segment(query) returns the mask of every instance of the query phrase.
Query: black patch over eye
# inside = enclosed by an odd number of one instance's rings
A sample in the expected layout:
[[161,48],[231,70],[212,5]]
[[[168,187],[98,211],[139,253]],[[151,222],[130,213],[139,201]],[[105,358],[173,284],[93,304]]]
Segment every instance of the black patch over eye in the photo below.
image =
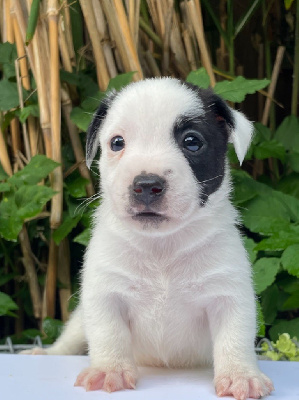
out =
[[184,148],[192,152],[196,152],[201,149],[204,145],[205,144],[203,140],[199,137],[191,134],[187,134],[184,139],[183,142],[183,144]]
[[125,142],[123,137],[121,136],[116,136],[112,138],[110,144],[112,151],[116,151],[114,152],[121,151],[125,146]]

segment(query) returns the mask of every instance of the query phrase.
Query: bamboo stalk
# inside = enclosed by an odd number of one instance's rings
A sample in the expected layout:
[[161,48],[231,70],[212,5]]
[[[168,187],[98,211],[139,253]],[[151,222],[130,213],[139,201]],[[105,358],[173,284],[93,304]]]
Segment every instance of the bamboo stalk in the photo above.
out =
[[11,42],[9,43],[14,43],[14,38],[13,25],[12,20],[10,16],[10,6],[11,8],[10,0],[4,0],[5,19],[6,25],[6,41]]
[[91,176],[85,162],[85,156],[84,152],[79,136],[78,128],[75,125],[70,119],[70,115],[72,108],[72,104],[67,90],[62,88],[61,94],[63,115],[67,126],[76,160],[81,176],[90,181],[90,183],[86,185],[86,189],[88,196],[92,196],[95,193],[93,188]]
[[32,301],[34,315],[37,319],[41,317],[41,307],[42,303],[41,300],[41,296],[36,273],[35,266],[34,262],[31,255],[31,250],[29,238],[27,230],[24,225],[19,235],[20,243],[23,255],[23,263],[25,268],[28,281],[29,289]]
[[189,33],[187,29],[184,29],[182,33],[185,47],[188,61],[190,66],[191,70],[196,70],[197,68],[197,66],[194,52],[193,51],[191,39]]
[[[40,116],[40,123],[43,135],[47,157],[52,158],[51,124],[50,119],[50,108],[49,104],[50,90],[49,85],[50,83],[48,77],[50,76],[49,59],[50,59],[48,43],[46,33],[45,21],[39,18],[34,36],[31,42],[32,44],[34,56],[34,68],[33,72],[37,87]],[[32,0],[27,0],[27,7],[30,8]]]
[[138,80],[143,78],[143,73],[139,61],[137,53],[130,31],[128,22],[122,2],[117,0],[111,0],[113,1],[120,28],[124,39],[126,48],[129,54],[129,60],[131,68],[131,71],[137,71],[133,78],[134,80]]
[[293,89],[292,93],[291,110],[292,115],[297,116],[298,108],[298,104],[299,82],[299,0],[297,0],[296,5],[296,18],[295,39],[294,59],[293,78]]
[[[18,151],[20,150],[21,146],[21,142],[19,124],[17,118],[14,118],[10,123],[11,142],[14,160],[14,166],[13,168],[15,172],[17,169],[17,164],[15,161],[18,155]],[[6,37],[8,42],[10,43],[14,43],[13,21],[10,14],[11,10],[10,11],[11,5],[10,0],[4,0],[5,13],[6,29]]]
[[119,23],[117,19],[114,11],[114,7],[111,7],[111,4],[109,0],[102,0],[102,7],[107,20],[110,32],[112,37],[115,42],[116,46],[116,54],[115,52],[117,66],[121,63],[118,60],[118,55],[124,67],[124,70],[127,72],[131,71],[131,62],[130,57],[125,46],[125,42],[120,30]]
[[[17,18],[15,5],[14,2],[11,8],[11,13],[13,21],[15,39],[17,48],[17,52],[19,60],[19,65],[21,73],[21,81],[24,88],[28,91],[31,89],[29,72],[26,58],[26,54],[24,46],[24,43],[19,25]],[[29,138],[30,146],[30,150],[31,156],[37,154],[37,148],[38,134],[34,117],[29,116],[27,121],[28,125]]]
[[[23,9],[20,2],[17,0],[11,0],[13,4],[13,8],[17,21],[22,40],[23,46],[24,46],[26,34],[26,25],[24,13]],[[33,49],[31,42],[28,46],[26,46],[25,50],[27,54],[31,69],[34,76],[36,75],[35,72],[35,67]]]
[[[54,161],[61,163],[61,111],[60,88],[59,65],[58,33],[58,0],[48,0],[48,13],[49,29],[50,51],[50,74],[51,78],[50,93],[51,126],[52,132],[52,157]],[[52,203],[50,223],[52,229],[56,229],[60,225],[62,217],[63,184],[62,171],[62,167],[58,166],[52,173],[52,189],[58,192],[52,199]]]
[[271,78],[271,82],[268,89],[268,95],[271,97],[267,97],[265,104],[262,120],[262,124],[267,125],[269,117],[271,104],[271,98],[273,97],[275,90],[279,73],[285,50],[285,46],[279,46],[277,51],[276,58],[273,69]]
[[80,0],[80,4],[82,9],[86,25],[88,30],[92,45],[94,53],[96,67],[97,73],[97,77],[100,90],[105,91],[108,85],[109,81],[109,76],[101,44],[98,32],[95,18],[93,10],[92,3],[89,1],[84,0]]
[[58,261],[59,267],[57,276],[59,281],[62,286],[59,290],[60,305],[62,321],[67,321],[69,317],[68,305],[68,301],[71,296],[71,285],[70,262],[70,251],[69,242],[67,238],[62,240],[59,246]]
[[55,318],[56,294],[57,269],[58,261],[58,247],[55,243],[53,239],[51,233],[51,237],[49,247],[48,265],[47,268],[46,284],[44,293],[42,315],[43,319],[47,317]]
[[4,138],[3,132],[2,131],[0,127],[0,161],[2,166],[4,170],[8,175],[12,175],[13,173],[10,162],[6,144]]
[[92,0],[92,3],[96,21],[97,27],[99,33],[106,62],[110,77],[112,78],[117,75],[117,70],[110,42],[109,34],[108,33],[107,26],[102,9],[101,4],[98,0]]
[[133,37],[136,49],[138,48],[139,27],[140,12],[140,8],[141,0],[136,0],[135,7],[135,17]]
[[[165,22],[163,25],[163,45],[162,66],[162,72],[164,75],[168,75],[169,73],[170,50],[170,44],[171,28],[174,9],[173,11],[173,1],[170,0],[170,2],[168,10],[165,17]],[[161,3],[157,3],[160,4],[161,6]]]
[[[23,109],[24,107],[21,78],[19,70],[19,59],[16,59],[15,62],[16,77],[17,83],[18,92],[20,103],[20,108]],[[23,131],[23,135],[25,151],[26,156],[28,160],[31,158],[30,144],[28,135],[26,123],[22,124]]]
[[65,31],[63,28],[63,20],[62,15],[60,15],[59,20],[59,46],[61,58],[62,60],[63,68],[65,71],[72,72],[72,65],[70,56],[69,52],[69,48],[67,42]]
[[212,64],[208,52],[204,35],[201,11],[199,13],[193,0],[187,0],[187,6],[189,10],[189,16],[190,14],[192,24],[197,40],[201,53],[201,57],[203,66],[205,67],[210,78],[211,86],[214,87],[216,82],[215,77],[213,71]]
[[189,67],[185,49],[183,44],[182,33],[180,30],[179,22],[179,18],[177,14],[174,9],[173,15],[172,26],[170,40],[170,44],[171,50],[174,56],[174,62],[177,69],[182,77],[185,78],[190,71],[190,67]]
[[151,52],[152,51],[146,50],[144,54],[147,64],[151,72],[152,76],[156,77],[160,77],[161,75],[161,73],[157,64]]
[[63,29],[65,34],[67,46],[68,48],[68,52],[72,65],[75,66],[76,64],[76,58],[73,41],[71,27],[70,8],[71,4],[69,5],[67,0],[63,0],[63,9],[62,7],[63,15]]

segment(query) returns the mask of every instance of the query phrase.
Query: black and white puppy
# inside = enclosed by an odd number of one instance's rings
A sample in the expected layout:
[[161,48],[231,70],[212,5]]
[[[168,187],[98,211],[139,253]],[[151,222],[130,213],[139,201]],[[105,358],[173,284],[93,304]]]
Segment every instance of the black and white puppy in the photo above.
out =
[[81,301],[58,341],[47,350],[47,354],[73,354],[83,352],[87,342],[91,365],[78,376],[76,384],[90,390],[103,389],[110,392],[127,388],[135,388],[137,377],[137,365],[188,367],[211,363],[214,367],[216,392],[218,396],[233,395],[236,399],[257,398],[269,394],[273,389],[272,382],[258,369],[254,347],[256,328],[256,312],[250,265],[236,225],[238,216],[229,199],[231,187],[226,153],[228,141],[233,143],[241,163],[244,157],[252,136],[252,124],[240,113],[231,109],[210,90],[204,90],[171,78],[147,80],[131,84],[118,93],[109,94],[100,106],[89,129],[87,141],[87,163],[89,167],[100,144],[101,154],[99,165],[101,180],[102,203],[95,213],[93,233],[85,257],[82,279]]

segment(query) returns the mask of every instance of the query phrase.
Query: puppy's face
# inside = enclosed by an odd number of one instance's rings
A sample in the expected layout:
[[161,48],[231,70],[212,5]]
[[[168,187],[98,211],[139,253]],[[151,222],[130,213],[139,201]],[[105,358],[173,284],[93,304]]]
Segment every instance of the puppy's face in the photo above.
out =
[[[250,125],[242,115],[233,111],[221,100],[210,91],[197,88],[174,79],[165,78],[139,82],[130,85],[117,94],[110,94],[99,108],[89,129],[87,143],[87,158],[89,166],[96,152],[99,143],[101,147],[100,170],[103,196],[110,206],[110,211],[132,228],[147,234],[173,232],[188,222],[199,209],[205,207],[213,193],[221,190],[225,171],[225,157],[228,140],[233,137],[237,119],[247,122],[250,136],[252,131]],[[247,149],[248,143],[243,145],[243,153]]]

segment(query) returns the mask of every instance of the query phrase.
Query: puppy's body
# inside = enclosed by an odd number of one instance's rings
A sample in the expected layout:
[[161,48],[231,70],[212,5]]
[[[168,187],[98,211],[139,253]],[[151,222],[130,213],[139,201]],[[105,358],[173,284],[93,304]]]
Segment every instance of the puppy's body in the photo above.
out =
[[209,363],[214,364],[217,395],[231,394],[240,400],[249,396],[257,398],[272,391],[272,383],[258,370],[254,348],[256,326],[255,303],[251,277],[251,269],[236,226],[237,215],[229,200],[230,187],[228,166],[225,160],[226,147],[229,140],[233,142],[239,159],[243,159],[251,137],[251,125],[241,114],[229,109],[219,98],[208,91],[199,90],[172,79],[160,79],[136,83],[109,97],[99,109],[90,128],[87,146],[87,157],[94,158],[99,141],[102,149],[100,166],[103,201],[96,213],[93,234],[85,256],[82,283],[81,303],[61,337],[49,350],[49,354],[68,354],[82,351],[87,341],[92,367],[79,375],[77,382],[88,390],[103,388],[108,391],[134,387],[136,379],[136,365],[188,367]]

